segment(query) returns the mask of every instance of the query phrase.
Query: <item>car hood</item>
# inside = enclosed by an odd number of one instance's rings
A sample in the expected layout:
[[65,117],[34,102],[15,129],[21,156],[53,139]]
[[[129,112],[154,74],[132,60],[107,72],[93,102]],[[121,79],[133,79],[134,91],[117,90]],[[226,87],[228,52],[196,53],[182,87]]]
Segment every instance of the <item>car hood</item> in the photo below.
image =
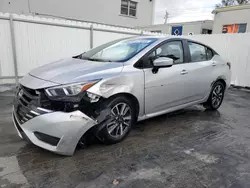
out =
[[123,63],[105,62],[99,62],[77,59],[71,58],[69,59],[59,60],[59,61],[49,64],[43,66],[35,69],[33,70],[29,73],[31,76],[59,84],[67,84],[76,82],[87,81],[106,78],[118,75],[122,70],[123,68]]

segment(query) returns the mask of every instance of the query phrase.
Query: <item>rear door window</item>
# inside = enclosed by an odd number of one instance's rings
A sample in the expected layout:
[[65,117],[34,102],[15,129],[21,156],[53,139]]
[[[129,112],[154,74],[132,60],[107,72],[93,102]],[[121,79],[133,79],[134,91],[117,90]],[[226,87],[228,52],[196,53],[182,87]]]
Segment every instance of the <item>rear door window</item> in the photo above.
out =
[[205,46],[203,46],[199,44],[191,42],[188,42],[191,58],[191,62],[195,62],[206,61],[207,59],[206,54],[206,50]]
[[213,55],[213,51],[209,48],[200,44],[192,42],[188,42],[190,53],[191,58],[191,62],[198,62],[210,60],[212,59],[214,54]]

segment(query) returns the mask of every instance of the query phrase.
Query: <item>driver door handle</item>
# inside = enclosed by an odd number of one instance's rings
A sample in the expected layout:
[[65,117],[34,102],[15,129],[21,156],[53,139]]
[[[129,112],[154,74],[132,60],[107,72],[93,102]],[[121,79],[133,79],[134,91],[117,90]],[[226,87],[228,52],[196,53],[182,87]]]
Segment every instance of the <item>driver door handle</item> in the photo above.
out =
[[182,70],[181,73],[181,75],[185,75],[189,73],[188,72],[187,70]]
[[217,66],[216,62],[212,62],[212,66],[214,67]]

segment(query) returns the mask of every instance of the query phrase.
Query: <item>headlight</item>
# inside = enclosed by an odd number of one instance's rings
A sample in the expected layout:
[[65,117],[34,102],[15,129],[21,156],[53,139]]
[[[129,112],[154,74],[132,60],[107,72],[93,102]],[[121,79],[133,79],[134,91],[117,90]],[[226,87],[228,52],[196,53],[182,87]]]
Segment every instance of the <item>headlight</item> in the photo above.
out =
[[68,85],[64,85],[56,87],[49,88],[45,90],[48,95],[52,97],[59,96],[61,97],[66,96],[74,96],[85,91],[91,87],[99,81],[100,80],[96,80],[86,83],[77,83]]

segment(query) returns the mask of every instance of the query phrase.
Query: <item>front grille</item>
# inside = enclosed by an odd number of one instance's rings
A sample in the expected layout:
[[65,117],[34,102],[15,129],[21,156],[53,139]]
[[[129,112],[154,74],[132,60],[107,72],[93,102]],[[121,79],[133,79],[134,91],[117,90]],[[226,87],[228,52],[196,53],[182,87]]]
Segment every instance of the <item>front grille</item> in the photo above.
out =
[[19,123],[22,124],[31,119],[39,115],[46,113],[48,113],[48,111],[43,111],[42,108],[38,108],[41,106],[40,103],[40,94],[38,91],[30,89],[21,85],[20,86],[19,88],[18,88],[15,101],[14,106],[16,117]]
[[20,126],[19,123],[16,118],[16,115],[14,113],[13,118],[14,122],[17,128],[21,135],[23,132],[23,131]]

